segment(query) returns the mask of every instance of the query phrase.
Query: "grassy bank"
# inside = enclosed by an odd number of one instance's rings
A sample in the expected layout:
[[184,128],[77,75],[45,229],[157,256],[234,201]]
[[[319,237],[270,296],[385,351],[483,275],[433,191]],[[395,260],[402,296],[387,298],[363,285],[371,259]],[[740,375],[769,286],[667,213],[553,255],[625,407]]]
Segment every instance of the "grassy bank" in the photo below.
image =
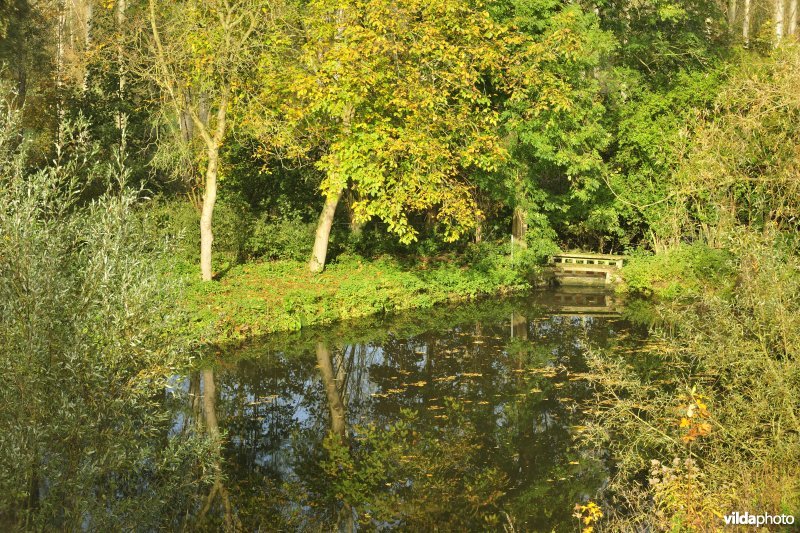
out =
[[711,293],[731,293],[735,280],[737,257],[729,250],[712,248],[704,244],[697,243],[683,245],[658,254],[635,253],[631,254],[622,271],[624,283],[619,289],[634,296],[648,298],[653,297],[661,301],[695,299]]
[[[190,325],[204,343],[218,344],[241,341],[249,337],[281,331],[299,330],[304,327],[399,310],[430,307],[443,302],[474,299],[481,296],[519,292],[530,287],[526,274],[506,257],[489,255],[469,266],[451,258],[425,262],[403,262],[389,257],[369,260],[355,256],[342,255],[322,273],[317,275],[310,274],[305,263],[291,260],[249,263],[233,267],[213,283],[189,282],[184,297],[184,306],[190,316]],[[198,278],[193,275],[187,275],[193,280]]]

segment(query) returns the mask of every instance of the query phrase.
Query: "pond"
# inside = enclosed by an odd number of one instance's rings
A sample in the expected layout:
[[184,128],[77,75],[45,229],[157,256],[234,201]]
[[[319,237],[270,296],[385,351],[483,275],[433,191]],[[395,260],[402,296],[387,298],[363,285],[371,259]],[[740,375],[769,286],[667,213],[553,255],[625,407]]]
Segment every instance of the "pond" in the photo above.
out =
[[581,440],[587,410],[593,409],[593,393],[585,378],[587,353],[594,350],[622,352],[643,341],[646,331],[623,320],[616,297],[605,293],[563,290],[542,292],[523,298],[496,299],[366,320],[260,339],[233,353],[218,353],[218,363],[174,380],[167,404],[174,410],[171,435],[206,434],[218,443],[217,458],[205,469],[206,481],[196,486],[194,504],[185,509],[195,527],[273,530],[442,530],[575,531],[574,505],[590,500],[607,481],[612,466],[604,450],[593,448]]

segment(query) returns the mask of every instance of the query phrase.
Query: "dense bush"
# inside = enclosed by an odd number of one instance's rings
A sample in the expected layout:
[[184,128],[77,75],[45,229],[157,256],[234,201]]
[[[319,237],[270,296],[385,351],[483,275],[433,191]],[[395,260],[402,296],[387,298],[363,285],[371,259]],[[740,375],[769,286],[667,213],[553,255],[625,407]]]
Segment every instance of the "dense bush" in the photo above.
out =
[[757,514],[794,514],[800,512],[800,386],[800,256],[773,235],[741,231],[728,236],[732,252],[738,257],[733,275],[736,280],[736,292],[704,291],[691,303],[664,302],[655,308],[659,316],[651,340],[639,356],[657,357],[665,368],[657,380],[636,370],[636,357],[596,354],[591,360],[600,408],[595,413],[592,435],[610,449],[619,468],[606,494],[611,518],[610,530],[702,531],[722,529],[722,516],[735,511]]
[[[63,133],[70,149],[50,167],[33,173],[25,173],[24,140],[9,133],[16,131],[13,112],[7,112],[0,129],[0,191],[0,366],[4,385],[0,390],[0,526],[13,530],[120,530],[123,523],[136,523],[144,529],[161,529],[161,521],[185,495],[176,479],[199,464],[201,442],[162,439],[171,429],[171,420],[163,406],[166,379],[186,362],[182,343],[171,327],[175,322],[175,289],[166,284],[159,270],[165,258],[165,247],[148,239],[133,211],[137,196],[125,188],[124,179],[105,166],[92,163],[93,150],[83,129]],[[82,198],[88,175],[108,177],[106,193],[88,203]]]
[[666,298],[675,298],[684,296],[698,295],[706,288],[724,289],[733,279],[735,264],[733,255],[726,250],[709,248],[706,244],[697,243],[682,245],[655,255],[644,253],[634,253],[624,265],[623,274],[626,289],[632,293],[647,296],[655,295]]
[[275,219],[263,216],[253,223],[251,231],[244,245],[244,251],[249,258],[259,258],[272,260],[277,259],[284,259],[301,261],[307,260],[310,256],[314,238],[315,224],[311,223],[305,223],[298,218],[284,219]]

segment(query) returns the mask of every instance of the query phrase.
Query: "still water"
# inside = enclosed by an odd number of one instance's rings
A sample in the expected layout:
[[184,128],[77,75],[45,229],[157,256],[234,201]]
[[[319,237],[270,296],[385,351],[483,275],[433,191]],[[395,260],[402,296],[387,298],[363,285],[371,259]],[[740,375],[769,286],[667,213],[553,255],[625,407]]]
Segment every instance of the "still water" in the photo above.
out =
[[605,453],[582,440],[586,411],[593,408],[593,392],[585,377],[587,353],[623,353],[643,340],[645,332],[620,318],[620,306],[610,294],[562,291],[455,305],[264,338],[229,353],[218,353],[216,363],[176,378],[168,395],[173,439],[187,434],[205,435],[207,446],[198,452],[212,456],[199,471],[203,481],[192,481],[195,500],[173,523],[194,529],[216,529],[328,531],[409,530],[470,531],[475,530],[576,531],[573,507],[594,497],[607,481],[612,466]]

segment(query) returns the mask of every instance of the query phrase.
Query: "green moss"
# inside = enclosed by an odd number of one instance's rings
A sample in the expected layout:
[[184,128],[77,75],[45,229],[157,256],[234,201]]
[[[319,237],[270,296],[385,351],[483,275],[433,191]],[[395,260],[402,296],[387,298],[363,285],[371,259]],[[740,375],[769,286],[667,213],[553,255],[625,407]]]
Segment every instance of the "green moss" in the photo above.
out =
[[[504,257],[495,257],[474,267],[463,266],[454,260],[443,260],[433,263],[405,264],[391,258],[365,259],[351,255],[342,255],[321,274],[310,274],[305,263],[291,260],[243,264],[233,267],[216,282],[201,283],[196,272],[190,275],[183,301],[184,307],[190,316],[189,326],[204,343],[220,344],[274,332],[298,330],[304,327],[387,312],[418,308],[429,308],[441,302],[475,299],[479,296],[522,291],[531,286],[516,266]],[[185,273],[185,267],[177,268],[173,271]]]

